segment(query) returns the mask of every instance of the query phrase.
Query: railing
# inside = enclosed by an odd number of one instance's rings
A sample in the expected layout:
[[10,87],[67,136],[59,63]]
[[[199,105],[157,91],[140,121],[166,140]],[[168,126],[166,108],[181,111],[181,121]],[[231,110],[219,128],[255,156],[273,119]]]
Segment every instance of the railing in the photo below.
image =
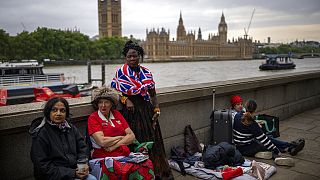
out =
[[15,76],[6,76],[0,77],[0,86],[12,86],[16,85],[33,84],[49,82],[60,82],[64,81],[63,74],[47,74],[45,75],[33,75]]

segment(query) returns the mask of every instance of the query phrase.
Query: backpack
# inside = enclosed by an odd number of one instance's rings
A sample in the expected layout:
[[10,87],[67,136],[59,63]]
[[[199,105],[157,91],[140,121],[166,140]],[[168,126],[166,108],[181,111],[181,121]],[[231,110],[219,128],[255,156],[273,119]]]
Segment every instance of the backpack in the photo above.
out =
[[191,156],[195,154],[197,152],[201,152],[201,147],[199,141],[190,125],[187,125],[185,128],[184,134],[185,140],[185,152],[189,154]]

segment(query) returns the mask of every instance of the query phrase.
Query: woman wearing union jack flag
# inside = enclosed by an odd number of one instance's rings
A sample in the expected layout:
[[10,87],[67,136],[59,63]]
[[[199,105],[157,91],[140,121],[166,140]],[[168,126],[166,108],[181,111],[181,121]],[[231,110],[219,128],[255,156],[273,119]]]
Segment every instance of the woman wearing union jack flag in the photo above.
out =
[[153,163],[155,171],[156,179],[174,179],[170,169],[170,168],[166,159],[164,146],[161,133],[160,127],[157,121],[160,114],[160,109],[156,94],[155,85],[152,74],[149,69],[139,64],[140,58],[143,59],[144,51],[142,47],[130,40],[126,43],[122,53],[125,57],[125,64],[120,67],[116,72],[116,74],[111,83],[111,86],[123,94],[121,101],[124,105],[122,113],[135,135],[136,139],[140,142],[154,141],[154,145],[149,153],[150,158]]

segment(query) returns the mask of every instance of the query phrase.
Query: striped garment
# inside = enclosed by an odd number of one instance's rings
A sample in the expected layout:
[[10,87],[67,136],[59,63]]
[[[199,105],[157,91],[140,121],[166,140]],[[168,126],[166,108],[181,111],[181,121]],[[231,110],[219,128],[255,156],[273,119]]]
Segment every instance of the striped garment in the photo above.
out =
[[150,96],[148,92],[149,89],[154,89],[155,87],[155,83],[153,79],[153,77],[150,71],[146,68],[140,65],[139,66],[139,71],[138,73],[134,71],[126,64],[123,64],[116,72],[116,74],[111,83],[111,86],[124,94],[129,95],[141,95],[146,100],[150,100]]
[[242,115],[244,113],[238,113],[234,118],[233,133],[234,143],[237,145],[247,145],[251,144],[254,140],[257,140],[269,150],[272,151],[276,151],[277,153],[277,148],[271,141],[264,133],[261,129],[259,125],[255,122],[247,126],[242,123],[241,121]]

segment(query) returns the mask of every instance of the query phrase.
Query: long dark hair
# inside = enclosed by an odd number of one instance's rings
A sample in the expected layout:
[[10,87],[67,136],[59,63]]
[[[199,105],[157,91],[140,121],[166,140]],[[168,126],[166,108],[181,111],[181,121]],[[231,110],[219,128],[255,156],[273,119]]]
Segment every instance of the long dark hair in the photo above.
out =
[[244,125],[249,125],[253,123],[254,121],[253,116],[252,118],[252,113],[254,113],[255,112],[257,108],[257,104],[255,100],[254,100],[251,99],[247,101],[245,105],[246,111],[243,115],[241,121]]
[[58,102],[59,102],[63,103],[66,109],[66,119],[67,121],[70,117],[69,106],[69,104],[66,99],[65,99],[61,97],[54,97],[49,100],[48,101],[45,105],[44,109],[43,110],[44,117],[48,120],[52,120],[50,118],[50,113],[54,105]]
[[131,40],[130,40],[128,41],[127,41],[122,51],[122,53],[124,56],[125,57],[126,57],[129,50],[129,49],[133,49],[137,51],[139,56],[141,56],[141,60],[143,63],[144,52],[143,48],[139,45]]

